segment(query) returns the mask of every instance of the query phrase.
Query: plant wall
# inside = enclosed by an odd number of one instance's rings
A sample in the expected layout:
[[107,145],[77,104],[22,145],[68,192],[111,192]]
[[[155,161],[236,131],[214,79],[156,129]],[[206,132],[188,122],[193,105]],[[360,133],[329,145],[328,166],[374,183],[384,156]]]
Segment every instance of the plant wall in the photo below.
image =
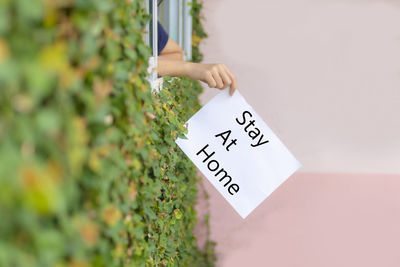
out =
[[[193,231],[196,220],[196,169],[174,143],[175,138],[184,132],[183,123],[199,108],[198,95],[201,91],[200,83],[186,79],[166,79],[163,92],[153,95],[145,78],[150,50],[143,41],[145,26],[149,19],[140,0],[0,0],[0,266],[212,266],[215,259],[210,245],[204,253],[197,247]],[[194,0],[194,48],[197,49],[200,38],[205,36],[198,17],[201,4]],[[201,54],[196,50],[194,60],[201,60]]]

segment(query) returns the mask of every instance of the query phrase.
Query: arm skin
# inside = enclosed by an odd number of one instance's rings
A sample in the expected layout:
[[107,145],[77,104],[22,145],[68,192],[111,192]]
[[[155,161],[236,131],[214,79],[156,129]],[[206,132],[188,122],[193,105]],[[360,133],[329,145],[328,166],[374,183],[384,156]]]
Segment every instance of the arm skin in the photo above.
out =
[[157,71],[160,76],[183,76],[195,80],[199,80],[207,83],[209,87],[213,88],[224,89],[230,85],[230,93],[232,96],[236,89],[236,78],[224,64],[206,64],[187,62],[183,62],[183,51],[176,42],[169,38],[165,47],[161,52],[158,58],[158,66]]
[[170,38],[169,37],[167,43],[161,52],[158,58],[160,60],[167,60],[182,61],[184,60],[183,51],[179,45],[174,41]]

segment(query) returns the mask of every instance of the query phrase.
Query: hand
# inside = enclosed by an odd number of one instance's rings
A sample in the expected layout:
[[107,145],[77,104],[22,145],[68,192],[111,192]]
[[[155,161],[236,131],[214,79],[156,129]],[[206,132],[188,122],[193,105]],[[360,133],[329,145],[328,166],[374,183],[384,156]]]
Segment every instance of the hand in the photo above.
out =
[[233,95],[236,89],[236,78],[227,67],[223,64],[209,64],[191,63],[187,66],[189,66],[188,77],[192,78],[190,79],[200,80],[208,84],[209,87],[213,88],[224,89],[230,85],[230,95]]

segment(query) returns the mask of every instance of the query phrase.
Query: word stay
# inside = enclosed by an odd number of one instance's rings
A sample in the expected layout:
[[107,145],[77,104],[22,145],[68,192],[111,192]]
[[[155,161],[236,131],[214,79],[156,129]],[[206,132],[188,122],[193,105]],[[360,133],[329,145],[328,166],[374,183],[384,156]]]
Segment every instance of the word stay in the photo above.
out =
[[259,129],[259,128],[256,127],[254,118],[253,120],[246,121],[249,119],[254,116],[247,110],[242,113],[242,119],[236,118],[236,122],[240,125],[241,125],[245,126],[244,130],[252,140],[256,140],[256,143],[252,143],[251,146],[253,147],[257,147],[268,143],[269,141],[270,140],[265,140],[263,141],[264,136]]

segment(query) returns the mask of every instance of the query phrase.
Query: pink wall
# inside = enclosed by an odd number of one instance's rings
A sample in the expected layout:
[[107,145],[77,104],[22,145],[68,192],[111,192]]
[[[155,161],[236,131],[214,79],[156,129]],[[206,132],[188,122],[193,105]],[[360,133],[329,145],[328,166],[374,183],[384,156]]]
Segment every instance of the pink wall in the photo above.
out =
[[[303,164],[302,172],[400,173],[400,6],[400,1],[380,0],[247,0],[204,0],[205,29],[209,35],[202,48],[205,58],[204,62],[224,62],[238,77],[239,90]],[[204,103],[215,94],[215,89],[206,90],[202,98]]]
[[[289,179],[245,220],[241,219],[229,205],[207,181],[202,181],[210,195],[208,203],[211,214],[211,237],[217,241],[218,266],[329,267],[400,267],[400,16],[400,1],[391,0],[320,0],[204,0],[205,28],[209,35],[202,48],[206,62],[223,62],[237,74],[240,91],[303,164],[301,171]],[[202,97],[204,103],[215,94],[215,89],[206,89]],[[199,204],[201,213],[208,209],[204,198]]]
[[[203,182],[210,196],[209,201],[211,216],[211,238],[217,241],[218,266],[229,267],[256,267],[260,266],[271,267],[400,267],[400,261],[400,175],[357,175],[311,174],[302,173],[294,175],[280,187],[250,215],[244,221],[207,181]],[[205,203],[204,199],[200,202]]]

